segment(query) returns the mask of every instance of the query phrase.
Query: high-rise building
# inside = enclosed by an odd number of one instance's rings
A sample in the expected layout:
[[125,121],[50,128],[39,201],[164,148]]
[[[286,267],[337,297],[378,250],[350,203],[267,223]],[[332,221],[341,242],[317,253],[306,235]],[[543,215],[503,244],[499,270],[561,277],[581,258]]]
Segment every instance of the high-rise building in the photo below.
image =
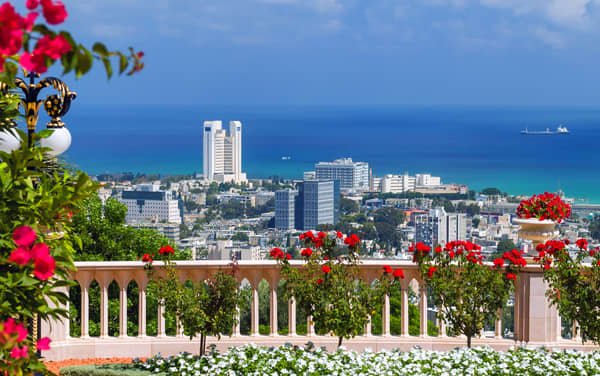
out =
[[275,192],[275,228],[282,230],[290,230],[295,229],[295,212],[296,200],[298,195],[298,191],[288,189]]
[[298,191],[290,190],[285,190],[277,191],[275,197],[275,227],[282,230],[296,229],[305,230],[315,230],[319,224],[335,224],[339,221],[340,211],[340,196],[339,181],[335,180],[309,180],[298,183]]
[[442,207],[437,207],[432,209],[426,214],[415,215],[415,238],[416,242],[421,242],[432,247],[439,245],[443,246],[450,241],[462,240],[466,240],[466,214],[454,213],[447,214]]
[[144,185],[133,191],[123,191],[119,200],[122,204],[126,205],[128,210],[126,218],[126,222],[130,224],[142,222],[154,222],[181,223],[181,218],[178,200],[174,199],[170,191],[160,191],[157,185]]
[[204,121],[204,127],[203,150],[203,168],[204,178],[210,181],[239,183],[246,181],[246,174],[242,172],[242,146],[241,142],[242,136],[242,126],[240,121],[230,121],[229,126],[229,133],[222,128],[222,122],[218,120],[216,121]]
[[432,176],[429,174],[416,174],[416,186],[421,187],[438,187],[442,185],[440,177]]
[[338,159],[332,162],[318,162],[315,166],[315,174],[317,180],[339,180],[340,184],[340,189],[345,191],[352,190],[356,191],[369,189],[369,167],[367,162],[353,162],[351,158],[345,158],[343,159]]

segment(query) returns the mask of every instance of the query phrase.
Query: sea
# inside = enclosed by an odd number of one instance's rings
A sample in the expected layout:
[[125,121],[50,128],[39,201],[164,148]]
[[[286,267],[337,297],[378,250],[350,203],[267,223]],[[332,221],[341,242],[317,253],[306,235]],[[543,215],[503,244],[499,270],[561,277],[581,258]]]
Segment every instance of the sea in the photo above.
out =
[[[72,144],[64,159],[90,174],[129,172],[168,174],[202,173],[202,126],[204,120],[222,120],[225,128],[230,120],[240,120],[243,126],[242,151],[243,170],[251,178],[265,178],[275,176],[300,179],[304,171],[313,170],[316,162],[346,157],[368,162],[375,175],[428,173],[441,177],[443,183],[467,184],[469,189],[480,190],[487,187],[495,187],[510,194],[531,194],[561,189],[567,196],[593,203],[600,203],[600,108],[574,107],[482,107],[460,106],[221,106],[159,105],[92,105],[75,103],[64,119],[72,135]],[[570,135],[521,135],[520,130],[554,130],[560,123],[569,129]]]

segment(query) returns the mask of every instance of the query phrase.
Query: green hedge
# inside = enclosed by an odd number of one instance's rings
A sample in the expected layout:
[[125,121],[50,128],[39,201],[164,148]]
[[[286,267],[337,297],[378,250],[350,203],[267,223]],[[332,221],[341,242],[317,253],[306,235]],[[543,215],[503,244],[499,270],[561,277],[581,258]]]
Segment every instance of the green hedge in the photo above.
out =
[[60,376],[148,376],[153,374],[151,372],[134,368],[133,364],[106,364],[102,365],[71,366],[61,368],[59,372]]

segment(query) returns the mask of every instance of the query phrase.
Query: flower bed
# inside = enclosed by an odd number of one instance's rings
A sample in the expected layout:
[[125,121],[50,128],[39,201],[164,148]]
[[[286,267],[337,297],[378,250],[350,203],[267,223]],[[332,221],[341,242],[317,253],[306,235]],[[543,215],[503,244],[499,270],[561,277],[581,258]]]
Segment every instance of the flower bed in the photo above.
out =
[[333,353],[329,353],[321,349],[305,349],[290,345],[277,348],[262,347],[251,344],[242,347],[232,348],[225,355],[213,352],[202,358],[188,354],[182,354],[164,359],[159,356],[147,359],[146,362],[133,361],[137,367],[157,373],[161,372],[171,375],[342,375],[408,375],[412,376],[427,375],[449,376],[454,375],[537,375],[541,376],[554,375],[594,375],[600,373],[600,352],[552,351],[517,348],[506,353],[496,351],[488,347],[456,349],[448,352],[428,351],[417,348],[409,352],[393,351],[376,352],[366,351],[360,353],[343,349]]

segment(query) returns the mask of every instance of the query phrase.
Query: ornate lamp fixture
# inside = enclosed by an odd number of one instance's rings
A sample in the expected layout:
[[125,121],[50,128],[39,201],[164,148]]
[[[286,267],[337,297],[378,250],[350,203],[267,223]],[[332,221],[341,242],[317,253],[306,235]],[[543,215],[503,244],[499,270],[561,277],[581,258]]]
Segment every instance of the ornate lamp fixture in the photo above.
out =
[[[20,78],[16,78],[15,85],[20,88],[24,95],[21,99],[21,104],[24,108],[28,132],[28,141],[31,146],[31,135],[35,132],[39,116],[39,111],[42,101],[38,99],[38,95],[42,89],[51,86],[57,91],[57,94],[49,95],[43,101],[44,109],[51,118],[51,121],[47,125],[47,129],[51,129],[55,131],[48,137],[41,140],[41,146],[50,148],[49,154],[56,156],[66,151],[69,147],[71,143],[71,135],[61,118],[68,112],[72,100],[76,99],[76,93],[70,91],[67,85],[60,79],[53,77],[49,77],[42,79],[36,84],[35,79],[40,77],[39,74],[25,71],[24,76],[29,79],[29,84],[24,80]],[[5,120],[0,124],[9,129],[0,130],[0,150],[10,152],[18,148],[21,141],[16,132],[11,132],[9,128],[17,126],[15,122],[11,120]],[[0,83],[0,91],[7,93],[8,87],[5,83]]]

